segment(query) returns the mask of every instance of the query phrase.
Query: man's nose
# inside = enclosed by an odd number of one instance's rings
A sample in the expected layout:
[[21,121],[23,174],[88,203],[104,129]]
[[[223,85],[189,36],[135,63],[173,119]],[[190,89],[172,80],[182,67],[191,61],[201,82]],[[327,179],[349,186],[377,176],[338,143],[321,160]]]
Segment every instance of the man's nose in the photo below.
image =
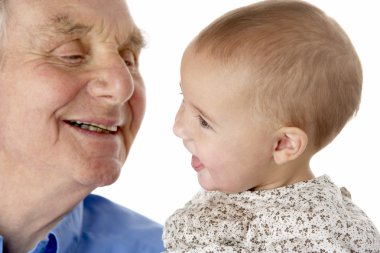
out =
[[119,59],[114,59],[103,64],[94,70],[94,74],[92,79],[87,86],[89,94],[103,103],[111,105],[118,105],[123,104],[130,99],[134,92],[134,80],[129,69],[125,64],[121,58]]

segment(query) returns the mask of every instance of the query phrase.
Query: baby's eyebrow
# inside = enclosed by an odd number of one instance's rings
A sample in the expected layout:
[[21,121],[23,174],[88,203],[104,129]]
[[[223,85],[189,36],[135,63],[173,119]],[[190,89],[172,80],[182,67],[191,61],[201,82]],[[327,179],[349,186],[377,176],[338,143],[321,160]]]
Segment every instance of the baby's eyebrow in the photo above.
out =
[[[219,125],[215,119],[208,113],[202,109],[198,106],[193,103],[188,103],[194,108],[203,116],[209,121],[213,124],[217,126],[219,126]],[[180,81],[179,83],[181,90],[182,93],[182,84]]]

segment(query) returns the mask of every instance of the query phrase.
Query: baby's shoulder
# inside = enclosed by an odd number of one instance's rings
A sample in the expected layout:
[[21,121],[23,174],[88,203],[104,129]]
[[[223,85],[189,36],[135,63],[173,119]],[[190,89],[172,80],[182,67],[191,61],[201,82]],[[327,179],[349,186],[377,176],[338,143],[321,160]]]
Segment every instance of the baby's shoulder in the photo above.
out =
[[284,191],[275,198],[271,199],[256,209],[250,224],[250,232],[251,238],[246,239],[255,243],[281,242],[290,241],[285,238],[293,238],[292,240],[302,244],[311,243],[320,245],[346,245],[353,249],[359,249],[362,247],[379,248],[379,235],[373,224],[363,211],[353,203],[350,199],[346,189],[341,190],[332,183],[327,181],[324,183],[307,183],[299,187]]

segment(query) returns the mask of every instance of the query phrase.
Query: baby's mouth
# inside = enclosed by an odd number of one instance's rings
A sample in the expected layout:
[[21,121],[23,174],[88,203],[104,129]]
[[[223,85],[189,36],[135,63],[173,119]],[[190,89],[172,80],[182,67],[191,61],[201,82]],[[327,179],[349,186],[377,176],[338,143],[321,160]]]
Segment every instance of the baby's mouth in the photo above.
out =
[[200,160],[197,156],[193,155],[192,157],[191,164],[193,168],[197,171],[199,171],[203,169],[204,167],[204,165],[202,164]]
[[99,124],[86,122],[77,121],[69,120],[65,120],[64,122],[72,126],[76,127],[93,132],[105,134],[113,134],[117,133],[118,129],[118,127],[116,126],[107,126]]

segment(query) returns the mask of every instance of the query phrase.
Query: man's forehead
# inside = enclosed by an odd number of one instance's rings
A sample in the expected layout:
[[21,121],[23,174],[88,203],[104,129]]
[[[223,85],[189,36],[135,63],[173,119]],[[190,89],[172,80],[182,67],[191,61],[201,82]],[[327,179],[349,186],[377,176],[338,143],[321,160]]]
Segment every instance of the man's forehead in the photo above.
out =
[[[67,14],[63,14],[61,13],[50,17],[47,22],[41,25],[41,30],[54,34],[73,35],[82,36],[87,34],[91,32],[94,28],[94,24],[90,23],[83,22],[74,18]],[[126,37],[124,39],[116,36],[116,39],[119,44],[127,43],[134,47],[134,48],[139,49],[144,46],[144,40],[140,30],[131,22],[129,29],[125,28]]]
[[[46,35],[50,38],[56,35],[85,36],[94,30],[94,29],[98,31],[103,29],[105,30],[110,29],[116,31],[113,35],[110,32],[110,36],[114,36],[118,44],[128,44],[137,50],[144,46],[144,40],[140,30],[136,27],[126,8],[123,16],[121,14],[117,20],[108,20],[100,15],[94,15],[94,13],[85,14],[76,9],[71,5],[67,6],[62,2],[62,6],[66,8],[53,8],[55,9],[48,8],[41,11],[44,13],[41,18],[35,19],[35,24],[33,25],[42,36]],[[99,32],[93,32],[96,34]]]
[[92,25],[87,24],[77,21],[71,17],[67,14],[63,14],[61,13],[54,15],[50,16],[47,20],[40,25],[40,29],[43,31],[55,33],[68,34],[83,34],[87,33],[92,29]]
[[9,2],[10,16],[19,19],[21,18],[28,21],[31,25],[41,26],[43,25],[48,26],[50,25],[60,29],[60,28],[65,29],[70,26],[80,23],[87,26],[91,26],[95,23],[99,23],[100,19],[104,24],[108,23],[114,26],[133,26],[134,24],[127,7],[124,1],[116,0],[109,1],[107,0],[29,0],[13,0]]

